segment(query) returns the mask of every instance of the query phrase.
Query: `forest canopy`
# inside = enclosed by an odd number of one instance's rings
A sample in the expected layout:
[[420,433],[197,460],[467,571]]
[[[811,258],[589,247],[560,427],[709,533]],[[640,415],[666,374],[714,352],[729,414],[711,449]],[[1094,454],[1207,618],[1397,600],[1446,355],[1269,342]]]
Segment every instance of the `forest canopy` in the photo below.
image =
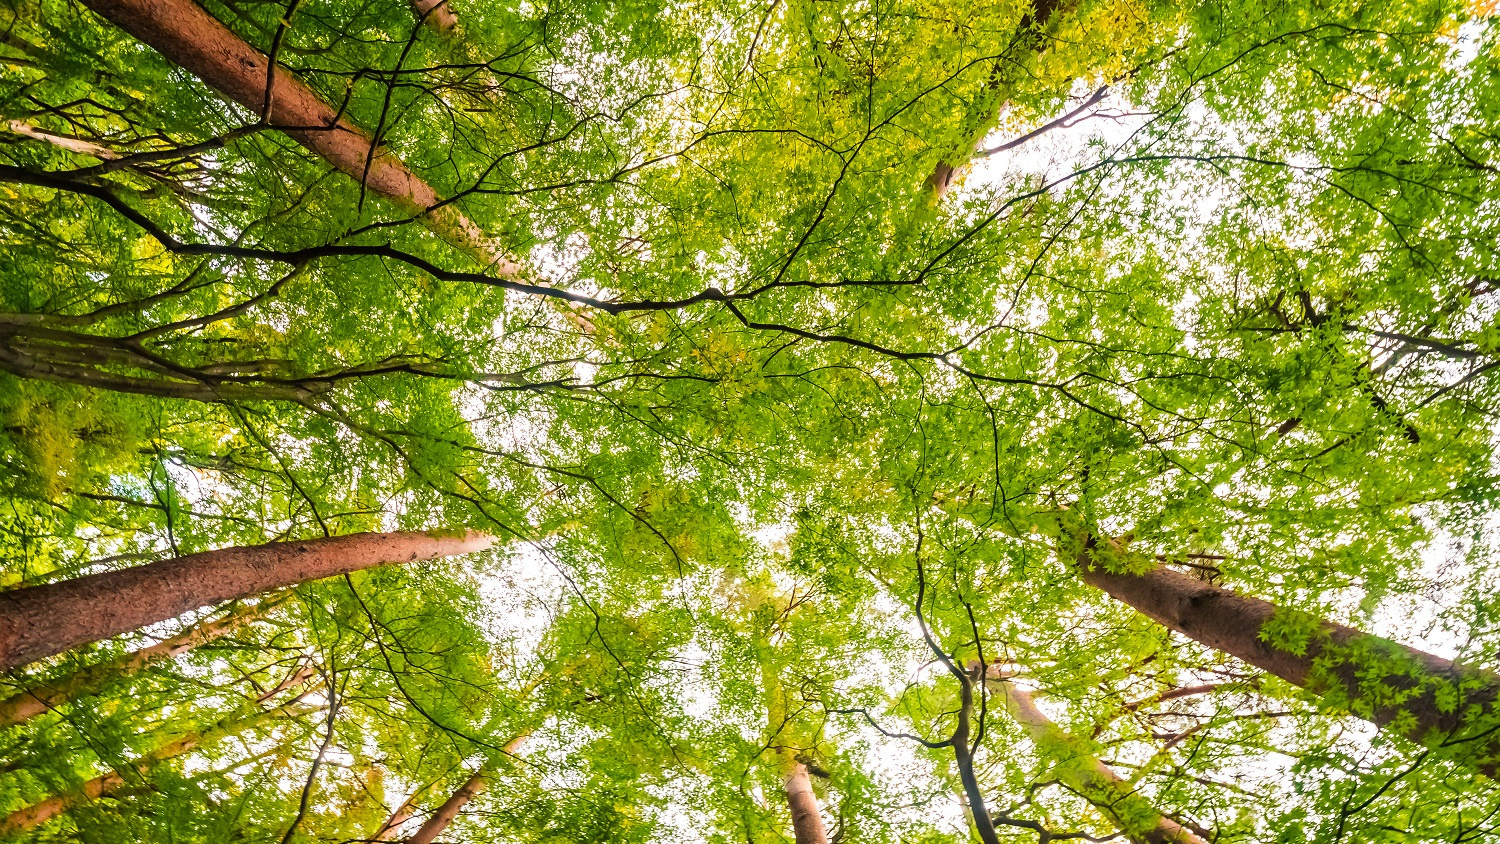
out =
[[23,842],[720,842],[822,844],[1001,842],[1468,842],[1500,840],[1500,29],[1494,1],[824,0],[5,0],[0,28],[0,840]]

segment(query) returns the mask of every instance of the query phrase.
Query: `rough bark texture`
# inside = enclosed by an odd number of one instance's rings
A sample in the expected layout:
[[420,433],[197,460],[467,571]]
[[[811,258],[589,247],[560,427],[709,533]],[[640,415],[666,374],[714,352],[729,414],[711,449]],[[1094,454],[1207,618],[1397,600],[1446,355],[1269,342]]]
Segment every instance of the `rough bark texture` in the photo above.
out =
[[[50,797],[12,813],[0,820],[0,839],[38,827],[79,804],[99,799],[126,785],[126,778],[117,770],[87,781],[71,791]],[[125,769],[133,771],[135,776],[145,776],[154,765],[239,732],[275,717],[293,717],[315,711],[320,707],[290,705],[224,721],[205,731],[188,734],[156,748]]]
[[[1343,625],[1320,619],[1298,618],[1265,601],[1236,593],[1159,565],[1141,574],[1109,570],[1130,565],[1122,553],[1111,544],[1101,547],[1090,537],[1075,554],[1082,579],[1175,631],[1323,696],[1327,702],[1428,746],[1447,746],[1492,777],[1500,760],[1500,729],[1496,729],[1500,675],[1463,665]],[[1280,613],[1311,633],[1300,653],[1282,649],[1261,638],[1264,627]]]
[[811,783],[807,765],[793,760],[784,776],[784,788],[791,813],[796,844],[828,844],[828,837]]
[[131,568],[0,593],[0,670],[7,670],[63,652],[68,649],[179,616],[190,610],[309,581],[382,565],[408,562],[484,550],[495,542],[491,536],[470,531],[462,536],[445,536],[420,532],[372,533],[210,551]]
[[1083,751],[1077,739],[1059,727],[1037,708],[1031,696],[1004,678],[990,674],[988,685],[1000,693],[1010,714],[1025,730],[1042,755],[1052,761],[1057,776],[1109,816],[1131,841],[1141,844],[1209,844],[1206,840],[1156,810],[1113,770],[1094,756]]
[[220,619],[201,622],[179,634],[156,644],[86,668],[53,682],[36,686],[0,702],[0,728],[20,724],[110,680],[134,674],[156,663],[171,659],[232,632],[241,626],[261,616],[275,605],[276,601],[266,601],[259,604],[240,608]]
[[85,0],[85,5],[255,114],[264,115],[269,123],[346,174],[361,180],[372,190],[421,218],[430,229],[449,243],[467,251],[505,277],[520,277],[522,268],[500,254],[471,220],[452,204],[438,207],[441,201],[435,190],[391,154],[379,150],[371,157],[372,140],[365,131],[342,117],[310,88],[284,69],[277,67],[270,88],[270,108],[267,114],[268,56],[248,44],[191,0]]
[[[436,839],[457,817],[465,806],[486,788],[493,772],[485,768],[476,773],[445,801],[411,837],[406,840],[406,844],[432,844]],[[529,738],[530,733],[529,729],[510,741],[504,748],[504,752],[509,755],[516,754]]]

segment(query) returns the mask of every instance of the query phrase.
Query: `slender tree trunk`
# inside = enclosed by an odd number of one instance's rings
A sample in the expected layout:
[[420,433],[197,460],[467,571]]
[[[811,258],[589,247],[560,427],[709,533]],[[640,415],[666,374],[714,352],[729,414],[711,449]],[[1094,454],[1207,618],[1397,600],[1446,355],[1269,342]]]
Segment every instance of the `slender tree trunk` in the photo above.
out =
[[[1064,0],[1035,0],[1022,16],[1018,23],[1011,53],[1037,51],[1042,47],[1042,38],[1038,31],[1045,27]],[[965,132],[971,140],[966,141],[969,147],[961,152],[963,158],[955,163],[940,161],[924,183],[934,192],[937,197],[941,197],[946,193],[957,170],[966,164],[975,147],[990,130],[995,115],[991,114],[986,116],[984,123],[978,126],[966,127]],[[989,83],[992,90],[1008,86],[1014,82],[1007,75],[1015,73],[1016,61],[1011,59],[1005,66],[997,66]],[[979,138],[972,137],[977,131]]]
[[[36,828],[80,804],[93,801],[117,791],[128,782],[120,771],[112,771],[88,781],[72,791],[50,797],[12,813],[0,820],[0,839]],[[294,717],[315,711],[321,707],[289,705],[259,712],[246,717],[229,719],[201,732],[190,733],[152,750],[127,768],[136,776],[145,776],[154,765],[245,730],[276,717]]]
[[757,657],[761,671],[767,718],[768,739],[783,783],[784,792],[791,813],[796,844],[827,844],[828,838],[811,782],[807,765],[797,759],[791,748],[778,745],[778,738],[786,731],[787,715],[783,689],[771,657],[770,643],[763,637],[757,643]]
[[84,0],[85,5],[255,114],[265,116],[269,123],[334,166],[423,220],[432,231],[456,247],[466,250],[501,276],[516,279],[522,268],[499,253],[475,224],[454,205],[443,205],[436,191],[389,152],[378,150],[371,156],[372,139],[289,72],[277,67],[268,87],[269,57],[247,43],[191,0]]
[[396,842],[395,831],[414,816],[416,801],[422,790],[420,790],[412,793],[390,816],[377,831],[370,836],[370,840],[376,842]]
[[1203,838],[1162,814],[1114,771],[1085,749],[1078,739],[1061,729],[1038,709],[1030,695],[1002,677],[991,675],[987,684],[1001,694],[1008,711],[1027,733],[1041,755],[1052,762],[1055,775],[1108,815],[1131,841],[1141,844],[1208,844]]
[[784,790],[791,813],[796,844],[828,844],[828,837],[811,783],[807,765],[793,759],[783,760],[784,780]]
[[[494,773],[487,766],[469,778],[462,787],[455,791],[411,837],[406,840],[406,844],[432,844],[436,839],[457,817],[465,806],[476,796],[484,791]],[[530,736],[529,729],[510,741],[504,748],[505,753],[513,755],[523,746]]]
[[[1090,536],[1073,553],[1083,580],[1131,606],[1156,621],[1207,646],[1229,654],[1323,697],[1324,701],[1423,744],[1456,748],[1456,755],[1475,764],[1484,773],[1494,777],[1500,758],[1500,714],[1495,703],[1500,696],[1500,675],[1459,664],[1347,626],[1280,609],[1269,602],[1242,595],[1158,565],[1140,574],[1129,573],[1128,568],[1141,569],[1139,559],[1133,567],[1113,542],[1103,548]],[[1272,619],[1307,636],[1294,650],[1278,647],[1262,637]]]
[[953,751],[970,816],[977,834],[983,844],[999,844],[999,837],[976,775],[972,750],[970,744],[975,713],[974,702],[974,681],[972,672],[960,679],[960,705],[957,724],[949,742]]
[[171,659],[230,633],[265,614],[281,601],[274,600],[240,608],[219,619],[201,622],[171,638],[150,646],[86,668],[59,680],[34,687],[0,702],[0,728],[20,724],[111,680],[132,675],[156,663]]
[[210,551],[111,572],[0,593],[0,671],[6,671],[82,645],[178,616],[189,610],[309,581],[378,566],[480,551],[494,544],[492,536],[470,531],[459,537],[419,532],[369,533]]

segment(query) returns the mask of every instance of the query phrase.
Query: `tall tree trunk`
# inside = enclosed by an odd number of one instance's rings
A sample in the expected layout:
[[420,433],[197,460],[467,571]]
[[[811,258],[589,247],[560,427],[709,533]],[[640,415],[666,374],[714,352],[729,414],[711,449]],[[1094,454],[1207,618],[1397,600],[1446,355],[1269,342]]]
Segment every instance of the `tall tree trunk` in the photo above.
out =
[[811,782],[807,765],[796,758],[792,748],[780,744],[777,739],[786,731],[788,718],[784,697],[784,691],[772,659],[769,641],[762,636],[757,642],[757,657],[761,672],[767,719],[768,741],[782,779],[784,792],[791,813],[796,844],[827,844],[828,838]]
[[[10,814],[0,821],[0,839],[38,827],[78,805],[111,794],[127,784],[126,776],[118,769],[90,780],[66,793],[52,796]],[[154,765],[245,730],[276,717],[295,717],[315,711],[321,707],[289,705],[255,713],[249,716],[227,719],[206,730],[188,734],[158,747],[127,767],[135,777],[145,776]]]
[[[467,780],[464,785],[454,792],[412,836],[406,840],[406,844],[431,844],[452,822],[469,802],[486,788],[489,780],[495,774],[487,765]],[[504,748],[505,754],[514,755],[530,737],[530,730],[526,730],[510,741]]]
[[1113,770],[1085,749],[1079,740],[1060,728],[1038,709],[1030,695],[1004,678],[991,673],[987,680],[989,686],[1000,693],[1011,716],[1023,727],[1042,757],[1051,761],[1055,775],[1109,816],[1131,841],[1141,844],[1208,844],[1203,838],[1162,814]]
[[[1071,552],[1083,580],[1128,604],[1150,618],[1209,647],[1220,650],[1323,697],[1326,704],[1343,709],[1425,745],[1456,748],[1456,757],[1470,761],[1486,774],[1494,777],[1500,758],[1500,675],[1470,667],[1343,625],[1283,610],[1268,602],[1236,593],[1139,558],[1133,560],[1113,541],[1102,546],[1090,535]],[[1279,648],[1262,636],[1272,619],[1307,635],[1295,650]]]
[[411,794],[388,818],[379,829],[370,836],[369,840],[375,842],[393,842],[397,840],[395,831],[414,816],[416,801],[423,789],[419,789]]
[[389,152],[378,150],[371,156],[372,140],[366,132],[341,115],[296,77],[278,66],[271,78],[269,115],[267,111],[268,56],[246,43],[192,0],[83,0],[87,6],[256,115],[265,115],[269,123],[334,166],[423,220],[436,235],[471,254],[502,277],[520,278],[521,267],[498,252],[476,225],[456,205],[443,205],[436,191]]
[[960,675],[960,705],[954,732],[948,742],[953,751],[968,810],[976,833],[983,844],[998,844],[999,838],[977,777],[971,744],[975,719],[974,692],[977,669]]
[[281,601],[277,599],[242,607],[219,619],[200,622],[175,636],[150,646],[86,668],[53,682],[36,686],[0,702],[0,728],[20,724],[111,680],[132,675],[156,663],[171,659],[221,637],[262,616]]
[[[1039,51],[1042,46],[1041,30],[1046,26],[1064,0],[1034,0],[1018,22],[1009,54]],[[961,151],[962,159],[955,162],[939,161],[924,183],[940,198],[946,193],[957,170],[965,165],[976,146],[990,130],[995,115],[991,114],[985,116],[979,125],[965,128],[967,149]],[[988,85],[993,90],[1009,87],[1015,81],[1007,74],[1014,74],[1021,65],[1015,60],[999,60]]]
[[[794,759],[783,759],[785,793],[791,813],[796,844],[828,844],[828,837],[811,783],[807,765]],[[784,750],[780,755],[789,756]]]
[[178,616],[189,610],[309,581],[378,566],[473,552],[490,547],[495,540],[489,535],[470,531],[459,537],[420,532],[368,533],[209,551],[131,568],[0,593],[0,671],[7,671],[75,647]]

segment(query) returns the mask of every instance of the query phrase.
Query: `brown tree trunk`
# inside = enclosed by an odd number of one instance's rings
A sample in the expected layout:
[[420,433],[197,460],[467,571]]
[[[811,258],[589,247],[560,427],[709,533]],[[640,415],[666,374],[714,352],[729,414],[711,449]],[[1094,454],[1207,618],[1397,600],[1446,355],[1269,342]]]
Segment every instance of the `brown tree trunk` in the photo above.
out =
[[178,616],[189,610],[309,581],[378,566],[480,551],[494,544],[492,536],[470,531],[459,537],[420,532],[370,533],[208,551],[131,568],[0,593],[0,671],[6,671],[82,645]]
[[[406,840],[406,844],[432,844],[436,839],[457,817],[465,806],[486,788],[493,771],[486,767],[469,778],[462,787],[455,791],[411,837]],[[519,751],[531,734],[528,729],[510,741],[504,748],[504,753],[512,755]]]
[[[72,791],[50,797],[12,813],[0,820],[0,839],[38,827],[81,803],[90,802],[112,793],[126,784],[126,780],[120,771],[113,771],[88,781]],[[128,767],[136,776],[144,776],[156,764],[237,733],[275,717],[294,717],[316,711],[319,707],[289,705],[222,722],[202,732],[190,733],[156,748]]]
[[436,235],[471,254],[502,277],[519,278],[522,268],[499,253],[474,223],[454,205],[443,205],[435,190],[390,153],[378,150],[371,156],[372,141],[366,132],[342,116],[297,78],[278,66],[271,78],[269,115],[267,111],[268,56],[246,43],[192,0],[84,0],[85,5],[255,114],[265,116],[269,123],[334,166],[421,219]]
[[1030,736],[1040,755],[1051,761],[1056,776],[1108,815],[1130,840],[1139,844],[1208,844],[1202,837],[1163,815],[1113,770],[1087,751],[1080,741],[1056,725],[1037,708],[1031,696],[1007,680],[992,673],[987,681],[990,687],[1000,693],[1008,711]]
[[784,789],[791,813],[796,844],[828,844],[828,837],[811,784],[807,765],[792,759],[785,764]]
[[447,0],[411,0],[412,7],[419,20],[438,34],[446,37],[452,35],[457,25],[457,19]]
[[[1011,51],[1035,51],[1040,49],[1042,42],[1038,31],[1045,28],[1063,0],[1035,0],[1019,20]],[[925,185],[939,198],[946,193],[957,170],[966,164],[974,146],[978,144],[989,131],[987,127],[993,120],[993,115],[989,115],[986,125],[966,128],[964,133],[973,140],[966,141],[970,148],[962,151],[963,159],[956,162],[939,161],[925,181]],[[1012,84],[997,65],[989,84],[991,89],[998,89]],[[1011,59],[1008,69],[1013,73],[1018,64]],[[979,138],[972,137],[975,132],[979,132]]]
[[280,601],[264,601],[256,605],[243,607],[222,618],[199,623],[177,635],[153,645],[83,669],[56,681],[31,688],[0,702],[0,728],[20,724],[112,679],[132,675],[155,663],[174,658],[193,649],[226,635],[269,611]]
[[[1494,777],[1500,755],[1500,715],[1495,704],[1500,696],[1500,675],[1462,665],[1350,627],[1285,611],[1266,601],[1242,595],[1158,565],[1139,575],[1109,568],[1138,569],[1113,542],[1103,547],[1089,536],[1074,553],[1082,579],[1173,630],[1322,696],[1327,704],[1345,709],[1382,727],[1389,726],[1423,745],[1456,748],[1456,755],[1475,764],[1483,772]],[[1274,618],[1308,634],[1306,644],[1296,650],[1281,649],[1262,637],[1263,628]]]
[[796,844],[827,844],[828,838],[812,786],[807,765],[797,759],[792,747],[777,745],[789,724],[784,690],[775,667],[769,638],[762,632],[756,638],[756,654],[761,674],[767,718],[767,734],[783,785],[785,794],[791,814]]
[[377,831],[370,836],[370,841],[379,842],[396,842],[395,831],[413,817],[415,813],[415,803],[420,791],[409,796],[389,817]]

